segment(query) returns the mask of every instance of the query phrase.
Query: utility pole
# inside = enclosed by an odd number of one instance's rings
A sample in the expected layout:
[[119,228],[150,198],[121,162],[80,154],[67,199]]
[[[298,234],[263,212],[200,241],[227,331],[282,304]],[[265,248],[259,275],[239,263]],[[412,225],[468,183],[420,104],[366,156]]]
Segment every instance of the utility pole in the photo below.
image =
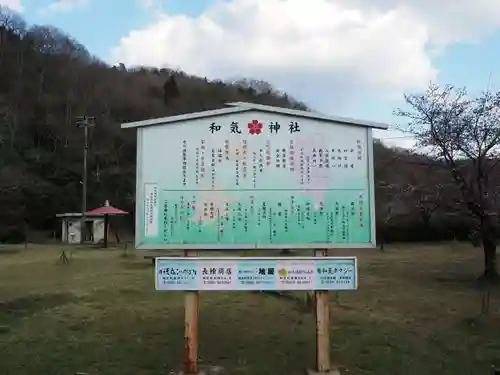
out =
[[90,127],[94,126],[95,117],[84,116],[80,116],[76,118],[76,124],[77,128],[83,128],[84,130],[83,162],[82,187],[82,200],[81,204],[82,206],[80,236],[80,243],[84,245],[85,239],[86,229],[85,225],[86,221],[87,203],[87,176],[88,142],[88,136]]

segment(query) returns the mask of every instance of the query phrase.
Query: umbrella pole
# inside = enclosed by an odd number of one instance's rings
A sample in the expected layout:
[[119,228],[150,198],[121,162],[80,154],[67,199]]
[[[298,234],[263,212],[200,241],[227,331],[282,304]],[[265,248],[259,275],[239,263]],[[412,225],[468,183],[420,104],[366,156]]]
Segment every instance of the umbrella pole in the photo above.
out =
[[108,246],[108,227],[109,225],[108,220],[108,216],[106,213],[104,216],[104,248],[107,248]]

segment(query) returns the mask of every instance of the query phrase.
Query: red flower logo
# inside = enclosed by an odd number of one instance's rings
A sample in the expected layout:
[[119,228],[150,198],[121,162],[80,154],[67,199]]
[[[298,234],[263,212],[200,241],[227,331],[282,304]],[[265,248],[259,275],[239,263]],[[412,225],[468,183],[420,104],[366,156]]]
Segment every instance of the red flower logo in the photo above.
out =
[[252,135],[257,134],[261,134],[262,132],[263,125],[257,120],[252,120],[252,122],[248,123],[248,125],[249,133]]

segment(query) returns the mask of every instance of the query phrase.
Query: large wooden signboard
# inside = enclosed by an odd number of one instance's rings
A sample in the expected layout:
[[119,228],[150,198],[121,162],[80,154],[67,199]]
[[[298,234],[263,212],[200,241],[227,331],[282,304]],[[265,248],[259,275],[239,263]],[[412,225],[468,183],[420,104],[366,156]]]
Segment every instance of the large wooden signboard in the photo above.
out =
[[[155,283],[157,290],[185,292],[184,373],[198,374],[198,326],[199,290],[315,290],[316,312],[316,370],[324,374],[335,368],[330,364],[328,290],[355,290],[359,287],[356,257],[328,257],[327,248],[366,248],[375,246],[374,178],[372,128],[386,129],[386,125],[356,120],[329,117],[312,113],[246,103],[232,103],[230,108],[123,124],[123,128],[137,128],[136,248],[141,249],[185,249],[185,258],[164,257],[156,259]],[[245,258],[197,257],[199,250],[254,249],[269,249],[314,248],[316,257]]]

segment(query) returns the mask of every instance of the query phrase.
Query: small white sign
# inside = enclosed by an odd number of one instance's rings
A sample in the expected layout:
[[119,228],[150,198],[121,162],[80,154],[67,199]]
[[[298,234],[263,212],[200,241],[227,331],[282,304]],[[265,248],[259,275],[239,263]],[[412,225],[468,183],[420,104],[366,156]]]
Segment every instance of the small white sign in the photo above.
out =
[[357,290],[357,263],[355,257],[282,257],[278,258],[262,257],[189,257],[179,258],[159,257],[156,261],[156,290],[199,290],[203,291],[216,290],[222,291],[265,290]]
[[157,184],[145,184],[144,189],[145,195],[144,208],[144,235],[147,237],[157,237],[159,228],[158,217],[159,210],[158,205],[159,201],[158,196],[158,188]]
[[305,259],[294,261],[295,260],[286,259],[280,263],[279,259],[277,263],[278,277],[276,280],[278,290],[286,290],[290,289],[295,290],[314,290],[316,286],[316,273],[317,257],[309,260]]

